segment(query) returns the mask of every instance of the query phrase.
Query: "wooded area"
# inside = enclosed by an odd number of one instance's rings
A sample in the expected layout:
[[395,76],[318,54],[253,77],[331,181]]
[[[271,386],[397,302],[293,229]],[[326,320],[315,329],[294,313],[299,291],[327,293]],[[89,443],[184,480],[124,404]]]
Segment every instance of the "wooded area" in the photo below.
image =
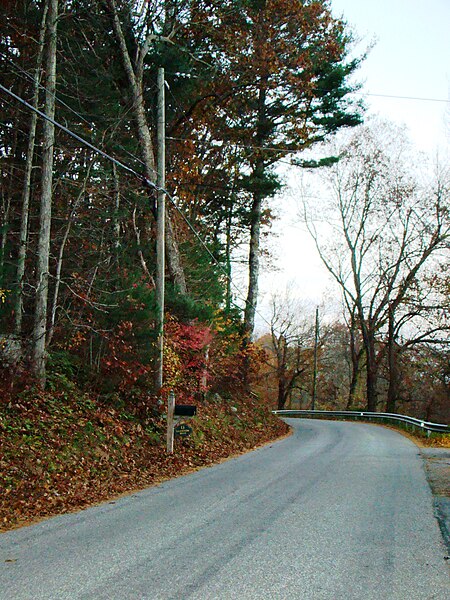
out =
[[[305,217],[324,263],[342,290],[345,320],[322,327],[318,358],[317,400],[325,406],[403,409],[420,416],[440,416],[449,397],[448,308],[449,285],[447,268],[449,179],[443,171],[425,186],[413,181],[397,155],[385,151],[367,129],[359,128],[364,113],[353,77],[363,56],[356,59],[353,38],[346,24],[332,16],[329,1],[239,0],[230,1],[10,0],[2,4],[3,34],[0,49],[3,88],[1,92],[1,243],[0,268],[2,371],[12,396],[34,381],[48,388],[71,380],[103,401],[123,401],[157,411],[159,394],[173,388],[178,398],[201,401],[207,394],[231,397],[255,385],[255,376],[276,378],[278,389],[268,400],[280,406],[296,401],[303,406],[311,402],[314,334],[312,322],[299,333],[295,317],[274,306],[270,344],[253,342],[263,238],[273,217],[271,206],[282,185],[275,166],[287,156],[329,178],[335,199],[305,209]],[[156,294],[157,146],[157,71],[166,69],[166,251],[167,255],[163,390],[156,384],[158,323]],[[345,149],[331,148],[314,164],[301,154],[347,127],[357,131]],[[232,287],[233,261],[236,249],[246,247],[247,289]],[[339,233],[331,244],[322,237],[313,212],[318,210]]]
[[[241,379],[248,365],[257,299],[261,230],[271,218],[268,201],[281,186],[272,168],[280,157],[308,147],[342,127],[360,122],[360,108],[348,99],[348,78],[358,63],[347,59],[350,38],[341,22],[332,18],[326,2],[59,2],[55,0],[41,2],[8,2],[2,10],[6,31],[1,47],[3,76],[2,173],[2,327],[7,353],[17,374],[29,368],[43,385],[48,360],[106,393],[138,386],[153,390],[155,334],[155,190],[156,172],[155,149],[156,73],[159,66],[165,67],[167,87],[167,187],[174,200],[167,213],[166,244],[169,289],[167,308],[165,385],[183,393],[223,390],[226,380]],[[248,243],[248,287],[243,320],[233,297],[231,270],[233,248]],[[55,125],[54,120],[142,175],[139,179]],[[11,91],[47,116],[44,120],[6,91]]]
[[[449,279],[448,275],[449,173],[443,168],[416,170],[400,134],[386,125],[361,125],[365,110],[356,93],[355,76],[365,53],[358,51],[346,23],[333,17],[327,0],[7,0],[1,3],[0,83],[1,122],[0,245],[0,459],[0,527],[8,528],[41,516],[66,512],[207,464],[287,434],[288,426],[270,413],[272,408],[346,408],[399,411],[430,420],[448,420],[450,372],[448,344]],[[333,317],[281,294],[273,299],[267,334],[255,341],[259,272],[282,183],[278,164],[287,160],[320,184],[313,205],[306,200],[302,215],[324,264],[341,290],[343,311]],[[172,389],[178,402],[198,406],[190,438],[176,441],[175,454],[164,453],[165,399]],[[162,242],[156,239],[165,218],[165,306],[160,301]],[[162,307],[164,320],[162,387],[159,356]],[[161,129],[161,88],[165,86],[165,136]],[[246,285],[236,286],[232,276],[245,269]],[[161,170],[164,136],[166,170]],[[314,159],[307,152],[319,148]]]

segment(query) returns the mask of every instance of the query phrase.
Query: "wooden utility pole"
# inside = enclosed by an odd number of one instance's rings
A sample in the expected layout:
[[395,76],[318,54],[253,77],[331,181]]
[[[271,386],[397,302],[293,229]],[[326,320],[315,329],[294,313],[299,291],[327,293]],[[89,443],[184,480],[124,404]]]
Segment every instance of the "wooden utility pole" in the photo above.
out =
[[167,415],[167,453],[173,453],[174,445],[174,420],[175,402],[175,398],[174,393],[171,389],[168,396]]
[[316,395],[317,385],[317,375],[318,353],[319,331],[319,307],[316,307],[315,330],[314,353],[313,379],[312,393],[312,397],[311,410],[315,410]]
[[156,283],[156,297],[158,314],[157,317],[158,352],[156,382],[156,387],[159,395],[163,385],[164,337],[164,306],[165,302],[164,298],[165,288],[165,195],[164,191],[165,185],[165,88],[164,69],[159,67],[158,72],[157,134],[157,184],[158,188],[157,203],[157,242],[156,246],[157,258]]

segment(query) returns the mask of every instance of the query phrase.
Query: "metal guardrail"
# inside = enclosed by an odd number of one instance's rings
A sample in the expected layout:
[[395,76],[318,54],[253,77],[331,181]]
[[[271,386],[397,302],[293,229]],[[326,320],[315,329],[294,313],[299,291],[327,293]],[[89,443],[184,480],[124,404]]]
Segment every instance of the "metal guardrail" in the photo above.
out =
[[337,417],[347,417],[365,420],[375,419],[392,421],[405,423],[426,431],[429,432],[450,433],[450,426],[443,424],[439,424],[430,422],[403,415],[388,413],[378,413],[363,411],[337,411],[315,410],[275,410],[271,413],[281,416],[314,416]]

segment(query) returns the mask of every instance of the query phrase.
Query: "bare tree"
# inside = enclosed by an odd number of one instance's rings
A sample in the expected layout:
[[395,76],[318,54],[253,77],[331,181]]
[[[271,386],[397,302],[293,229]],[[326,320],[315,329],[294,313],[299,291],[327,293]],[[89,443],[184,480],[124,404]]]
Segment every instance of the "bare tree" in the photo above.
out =
[[[441,192],[432,196],[419,185],[406,165],[408,145],[402,133],[385,123],[379,123],[374,127],[362,127],[344,148],[339,148],[340,162],[328,170],[327,182],[331,197],[326,206],[320,208],[327,216],[333,232],[333,241],[325,241],[313,210],[305,204],[304,216],[323,263],[341,288],[346,304],[350,311],[355,310],[363,342],[366,366],[367,409],[373,411],[378,407],[377,388],[380,354],[378,344],[383,335],[395,332],[392,324],[421,273],[433,255],[447,246],[449,232],[448,211]],[[389,358],[393,367],[394,352]],[[391,374],[395,379],[395,368]]]
[[309,387],[310,378],[306,379],[306,373],[311,374],[314,338],[314,324],[312,318],[305,317],[303,308],[286,293],[283,297],[274,295],[271,300],[270,341],[270,350],[274,358],[274,373],[277,385],[277,409],[283,410],[295,389],[304,389],[305,385]]

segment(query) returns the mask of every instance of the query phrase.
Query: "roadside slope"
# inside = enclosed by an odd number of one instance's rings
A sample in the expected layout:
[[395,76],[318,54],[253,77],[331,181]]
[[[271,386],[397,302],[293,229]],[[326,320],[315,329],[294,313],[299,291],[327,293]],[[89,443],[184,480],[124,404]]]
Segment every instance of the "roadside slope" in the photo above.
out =
[[165,451],[165,420],[151,411],[107,403],[100,404],[73,388],[50,392],[28,391],[13,401],[0,402],[0,530],[5,530],[41,518],[71,511],[156,483],[165,478],[179,475],[249,449],[284,435],[288,432],[287,424],[272,416],[268,407],[252,396],[231,401],[227,401],[217,396],[199,403],[197,417],[189,422],[193,429],[193,438],[176,441],[174,455],[168,456]]

